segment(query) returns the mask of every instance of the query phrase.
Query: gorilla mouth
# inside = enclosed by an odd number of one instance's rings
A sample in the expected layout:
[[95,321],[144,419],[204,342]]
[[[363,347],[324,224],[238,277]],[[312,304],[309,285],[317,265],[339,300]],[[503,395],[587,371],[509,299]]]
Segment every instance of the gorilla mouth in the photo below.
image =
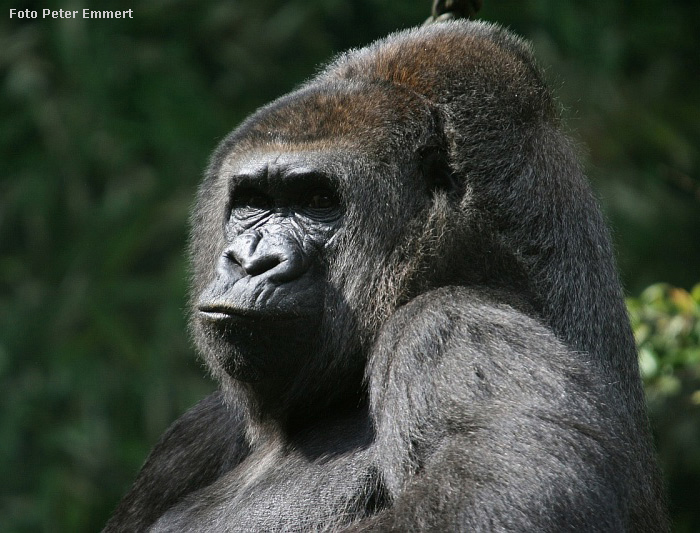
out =
[[309,318],[305,314],[284,312],[280,310],[245,308],[240,308],[217,304],[201,304],[197,306],[198,316],[202,319],[211,322],[217,323],[230,322],[242,318],[246,319],[281,320],[295,320]]

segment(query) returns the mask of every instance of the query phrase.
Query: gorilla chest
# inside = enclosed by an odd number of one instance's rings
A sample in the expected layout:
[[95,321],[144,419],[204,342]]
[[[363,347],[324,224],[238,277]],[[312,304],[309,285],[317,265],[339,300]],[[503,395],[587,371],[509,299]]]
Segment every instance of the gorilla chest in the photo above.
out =
[[334,439],[311,439],[290,450],[279,446],[271,446],[254,450],[243,462],[210,485],[199,490],[162,516],[151,531],[308,531],[331,530],[348,523],[354,519],[372,513],[378,504],[376,471],[372,466],[369,449],[365,443],[356,442],[354,447],[337,446]]

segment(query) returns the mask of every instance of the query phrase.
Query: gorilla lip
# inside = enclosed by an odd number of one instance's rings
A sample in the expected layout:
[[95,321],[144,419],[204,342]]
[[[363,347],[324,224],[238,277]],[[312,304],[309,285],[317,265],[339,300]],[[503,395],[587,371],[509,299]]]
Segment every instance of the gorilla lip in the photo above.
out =
[[221,310],[205,309],[199,308],[198,311],[199,316],[207,320],[217,322],[227,320],[229,320],[234,314],[227,310],[225,311]]
[[230,321],[239,318],[259,319],[290,320],[305,318],[301,315],[295,314],[289,314],[273,313],[251,309],[240,309],[227,306],[204,304],[197,307],[198,313],[200,317],[206,320],[214,322]]

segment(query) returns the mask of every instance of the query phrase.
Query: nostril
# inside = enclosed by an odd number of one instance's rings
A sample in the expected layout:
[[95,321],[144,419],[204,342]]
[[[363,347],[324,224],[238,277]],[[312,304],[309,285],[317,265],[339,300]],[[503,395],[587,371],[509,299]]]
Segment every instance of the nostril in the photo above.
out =
[[278,256],[272,255],[261,255],[245,259],[240,263],[247,275],[256,276],[263,274],[279,265],[282,261]]
[[217,271],[220,275],[229,277],[234,276],[238,278],[246,275],[245,269],[230,251],[226,251],[220,258],[217,265]]

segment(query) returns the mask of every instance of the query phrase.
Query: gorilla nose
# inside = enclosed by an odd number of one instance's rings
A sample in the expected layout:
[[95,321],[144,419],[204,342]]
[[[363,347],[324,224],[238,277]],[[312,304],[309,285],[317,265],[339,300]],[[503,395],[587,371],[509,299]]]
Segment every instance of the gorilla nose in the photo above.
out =
[[265,276],[271,281],[280,282],[290,281],[301,276],[305,270],[304,263],[304,255],[299,245],[294,241],[275,235],[262,235],[258,232],[250,232],[237,237],[225,253],[226,260],[238,265],[248,277]]

